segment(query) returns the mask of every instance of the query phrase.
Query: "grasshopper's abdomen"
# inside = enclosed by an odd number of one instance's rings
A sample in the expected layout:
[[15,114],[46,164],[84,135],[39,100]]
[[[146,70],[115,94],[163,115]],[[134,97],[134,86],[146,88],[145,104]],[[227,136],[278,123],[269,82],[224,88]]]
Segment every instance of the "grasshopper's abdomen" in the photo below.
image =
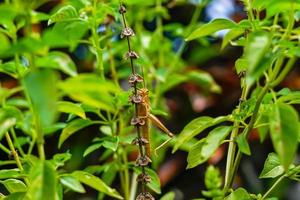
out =
[[151,156],[150,131],[149,117],[150,107],[149,103],[148,90],[144,88],[143,88],[138,91],[138,92],[141,97],[142,101],[139,105],[138,103],[138,118],[139,118],[143,119],[144,123],[140,128],[142,138],[146,139],[148,141],[145,145],[145,151],[147,156],[149,157]]

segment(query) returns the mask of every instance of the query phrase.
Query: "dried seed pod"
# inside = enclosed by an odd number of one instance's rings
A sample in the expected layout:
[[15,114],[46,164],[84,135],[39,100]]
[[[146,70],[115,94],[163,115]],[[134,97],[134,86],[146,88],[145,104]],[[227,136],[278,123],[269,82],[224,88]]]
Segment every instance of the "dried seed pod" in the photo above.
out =
[[135,35],[133,30],[129,27],[125,27],[127,28],[124,28],[121,34],[121,38],[134,36]]
[[134,59],[138,59],[139,58],[138,54],[134,51],[130,51],[125,54],[125,59],[131,58]]
[[147,139],[143,138],[135,138],[132,142],[132,144],[137,145],[145,145],[149,143],[149,141]]
[[129,84],[134,85],[134,84],[143,82],[143,77],[137,74],[132,74],[129,78],[128,80]]
[[132,95],[131,97],[130,95],[129,102],[138,104],[142,102],[142,98],[141,95]]
[[150,183],[151,182],[151,178],[148,174],[144,174],[143,173],[139,174],[136,180],[138,181],[136,182],[142,182],[144,184]]
[[126,9],[125,6],[121,5],[119,9],[119,13],[122,14],[126,13]]
[[146,166],[148,165],[148,164],[152,162],[150,158],[146,156],[139,156],[136,161],[136,165],[139,166],[143,166],[141,167]]
[[141,126],[145,125],[145,120],[142,118],[134,117],[133,119],[132,117],[131,124],[131,125],[136,126]]
[[136,200],[155,200],[155,198],[148,192],[144,192],[140,193],[137,197]]

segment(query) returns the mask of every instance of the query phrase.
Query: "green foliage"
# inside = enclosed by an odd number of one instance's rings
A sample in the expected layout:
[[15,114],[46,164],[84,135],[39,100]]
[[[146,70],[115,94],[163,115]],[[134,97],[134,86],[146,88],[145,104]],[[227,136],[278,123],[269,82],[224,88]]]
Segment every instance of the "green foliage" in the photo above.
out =
[[207,136],[207,137],[201,140],[194,145],[193,145],[189,151],[188,160],[188,164],[187,168],[191,168],[196,166],[208,160],[213,154],[221,144],[231,131],[232,127],[226,126],[219,126],[210,132]]
[[[131,179],[132,175],[141,173],[141,168],[132,167],[134,162],[128,159],[134,150],[131,145],[134,135],[130,122],[134,111],[128,102],[131,91],[124,92],[121,88],[128,88],[125,82],[130,74],[130,70],[123,60],[127,47],[127,41],[119,41],[122,19],[118,11],[119,1],[68,0],[63,2],[8,0],[0,3],[0,71],[1,75],[0,94],[0,128],[1,150],[14,160],[1,159],[0,182],[5,190],[0,199],[57,200],[63,199],[66,193],[89,196],[90,188],[97,192],[98,199],[111,198],[127,200],[134,196],[136,181]],[[184,38],[188,41],[195,40],[207,46],[188,55],[202,61],[218,54],[206,38],[222,30],[228,30],[222,41],[221,48],[225,52],[228,45],[237,46],[243,48],[243,54],[235,61],[235,69],[241,80],[241,95],[240,102],[233,111],[226,116],[213,117],[207,116],[199,116],[186,125],[176,138],[169,143],[173,148],[173,152],[183,150],[188,152],[188,168],[193,168],[208,161],[222,144],[229,143],[224,182],[217,167],[209,166],[205,174],[205,190],[201,195],[216,200],[222,199],[233,200],[266,199],[285,177],[299,182],[300,167],[294,163],[299,141],[299,116],[293,105],[300,103],[300,93],[287,88],[279,91],[277,87],[287,75],[300,55],[299,42],[299,29],[294,23],[299,20],[300,0],[263,0],[243,1],[248,18],[237,22],[226,19],[216,19],[206,24],[198,24],[197,20],[209,0],[196,1],[173,1],[179,5],[193,4],[195,10],[189,24],[185,25],[171,22],[168,8],[170,1],[150,1],[128,0],[127,23],[136,30],[135,38],[131,40],[131,47],[140,54],[136,64],[138,74],[143,72],[145,82],[150,92],[150,105],[154,114],[169,116],[165,94],[184,83],[188,83],[200,88],[205,93],[221,93],[221,88],[208,72],[188,67],[189,63],[181,58],[187,43],[181,42],[176,52],[172,49],[174,44],[171,38]],[[231,189],[243,154],[251,155],[249,137],[253,129],[258,129],[261,143],[270,136],[275,152],[269,154],[259,178],[276,178],[275,184],[263,194],[249,194],[245,188]],[[155,193],[161,194],[161,187],[156,168],[164,159],[165,153],[161,153],[158,157],[151,158],[155,169],[146,168],[146,172],[153,180],[146,186]],[[155,31],[150,31],[143,24],[156,21]],[[170,192],[162,196],[162,200],[175,199],[175,193]],[[160,136],[150,141],[152,146],[156,146],[165,136]],[[78,145],[68,144],[75,133],[79,139]],[[56,151],[57,145],[61,153],[51,156],[49,149]],[[44,6],[52,9],[48,13],[44,12]],[[13,86],[7,87],[6,80],[10,80]],[[84,143],[86,138],[91,138],[90,144]],[[78,166],[85,166],[86,170],[80,170]],[[77,56],[83,48],[84,55]],[[94,165],[88,166],[90,159]]]
[[221,188],[222,184],[222,177],[221,177],[219,169],[215,168],[215,167],[210,165],[207,169],[205,173],[205,185],[207,189],[207,191],[202,191],[202,194],[206,197],[210,198],[214,200],[222,199],[223,195],[224,195]]

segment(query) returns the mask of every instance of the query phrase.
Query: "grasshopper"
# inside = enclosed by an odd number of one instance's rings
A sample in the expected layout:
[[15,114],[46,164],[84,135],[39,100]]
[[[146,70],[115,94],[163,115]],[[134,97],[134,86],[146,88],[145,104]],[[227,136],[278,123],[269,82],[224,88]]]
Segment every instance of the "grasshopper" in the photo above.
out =
[[151,110],[150,105],[149,96],[149,92],[147,88],[142,88],[137,90],[137,96],[132,97],[132,101],[138,103],[137,106],[137,121],[134,123],[137,124],[137,122],[140,126],[141,136],[144,141],[146,155],[151,158],[151,145],[149,141],[150,141],[150,131],[149,126],[150,128],[150,121],[154,124],[170,137],[171,138],[164,142],[156,148],[154,154],[156,155],[157,150],[164,146],[166,144],[172,139],[173,135],[162,123],[157,117],[150,113]]

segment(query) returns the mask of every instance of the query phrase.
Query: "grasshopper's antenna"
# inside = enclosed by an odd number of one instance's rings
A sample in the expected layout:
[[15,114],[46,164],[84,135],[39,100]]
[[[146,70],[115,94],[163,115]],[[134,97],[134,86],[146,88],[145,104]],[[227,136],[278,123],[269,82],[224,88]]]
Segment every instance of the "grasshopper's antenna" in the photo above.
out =
[[155,156],[159,156],[157,154],[157,151],[167,144],[171,139],[172,141],[172,138],[170,138],[164,142],[156,148],[155,147],[154,154]]

